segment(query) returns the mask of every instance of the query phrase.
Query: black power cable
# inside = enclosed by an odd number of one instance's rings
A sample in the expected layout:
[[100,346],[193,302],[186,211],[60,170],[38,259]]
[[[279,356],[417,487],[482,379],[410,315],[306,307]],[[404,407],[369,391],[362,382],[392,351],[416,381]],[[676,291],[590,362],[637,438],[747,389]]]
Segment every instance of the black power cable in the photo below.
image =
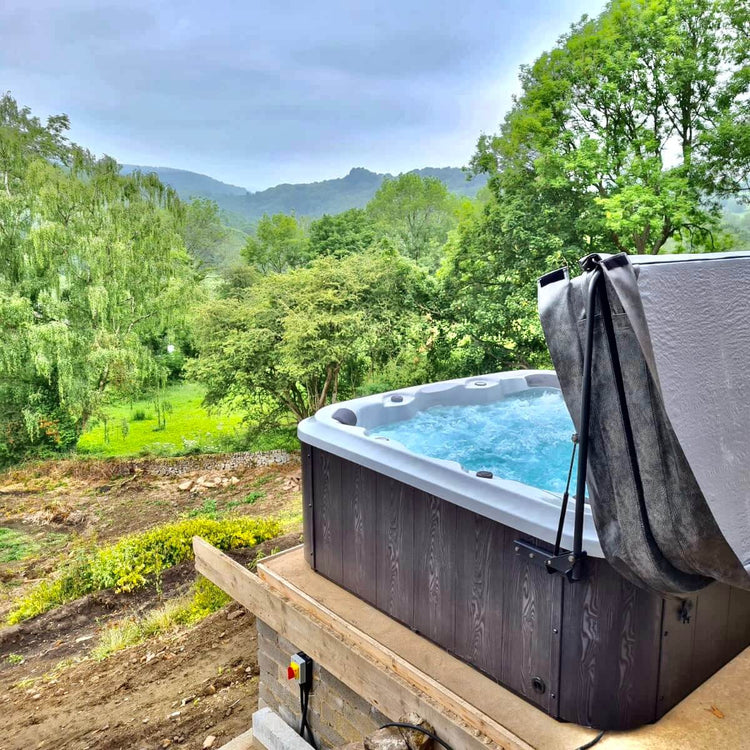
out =
[[578,747],[576,750],[587,750],[597,744],[601,740],[605,733],[606,732],[602,731],[590,741]]
[[392,727],[415,730],[424,734],[448,750],[454,750],[451,746],[431,732],[423,728],[413,724],[401,722],[390,722],[379,727],[382,729]]
[[317,749],[317,747],[311,726],[310,725],[307,717],[310,692],[311,686],[300,684],[300,695],[301,717],[301,722],[299,731],[299,735],[305,740],[305,731],[307,731],[309,743],[312,747]]

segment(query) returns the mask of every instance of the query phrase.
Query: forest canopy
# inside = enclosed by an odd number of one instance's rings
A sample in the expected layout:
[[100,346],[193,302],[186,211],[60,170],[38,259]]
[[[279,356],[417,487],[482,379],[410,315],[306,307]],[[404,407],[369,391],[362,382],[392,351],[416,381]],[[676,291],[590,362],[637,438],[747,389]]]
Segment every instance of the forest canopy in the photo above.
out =
[[[746,204],[750,186],[750,8],[745,0],[612,0],[600,15],[577,21],[552,49],[521,70],[519,93],[496,133],[480,135],[469,169],[490,179],[475,198],[456,195],[432,175],[411,173],[383,180],[368,205],[312,219],[301,214],[266,214],[243,237],[210,199],[182,201],[153,175],[123,174],[113,159],[97,159],[67,139],[69,123],[63,114],[42,122],[6,94],[0,107],[0,460],[71,446],[108,399],[186,375],[204,384],[208,403],[218,408],[229,405],[289,425],[333,400],[429,380],[550,364],[536,310],[536,279],[561,264],[572,268],[587,253],[646,253],[750,249]],[[235,262],[225,263],[227,241],[233,243]]]

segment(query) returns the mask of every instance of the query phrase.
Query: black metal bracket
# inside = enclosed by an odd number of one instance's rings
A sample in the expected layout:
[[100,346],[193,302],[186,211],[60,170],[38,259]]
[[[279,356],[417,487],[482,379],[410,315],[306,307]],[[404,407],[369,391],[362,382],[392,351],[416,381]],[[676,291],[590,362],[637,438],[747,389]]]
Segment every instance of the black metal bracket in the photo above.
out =
[[689,624],[691,620],[691,611],[694,604],[689,600],[682,600],[679,608],[677,614],[679,621],[683,624]]
[[568,551],[555,555],[524,540],[514,540],[514,552],[528,561],[532,564],[545,568],[549,574],[560,574],[564,576],[571,582],[575,582],[584,577],[586,552],[584,551],[577,555],[572,552]]

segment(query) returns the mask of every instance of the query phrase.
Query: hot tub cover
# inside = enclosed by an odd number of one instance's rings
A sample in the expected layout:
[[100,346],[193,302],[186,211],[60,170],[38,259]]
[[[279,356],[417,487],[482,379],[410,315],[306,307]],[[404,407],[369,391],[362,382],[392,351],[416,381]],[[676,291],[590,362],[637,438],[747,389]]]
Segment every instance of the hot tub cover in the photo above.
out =
[[[604,554],[619,571],[640,585],[671,595],[697,590],[713,579],[750,589],[750,299],[750,253],[717,253],[701,255],[637,256],[592,256],[587,267],[602,269],[615,340],[610,344],[600,309],[595,316],[588,484],[592,512]],[[569,411],[579,430],[587,292],[593,275],[590,271],[572,280],[563,268],[542,278],[539,283],[539,309],[544,332]],[[619,395],[614,374],[612,356],[617,355],[622,373],[623,393]],[[628,440],[626,409],[632,431],[632,441]]]

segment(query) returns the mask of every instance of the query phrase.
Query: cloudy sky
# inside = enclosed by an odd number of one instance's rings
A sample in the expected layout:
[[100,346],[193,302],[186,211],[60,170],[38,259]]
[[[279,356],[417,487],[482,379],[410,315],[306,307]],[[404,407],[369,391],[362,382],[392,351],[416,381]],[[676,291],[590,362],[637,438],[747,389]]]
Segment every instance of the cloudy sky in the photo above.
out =
[[549,47],[582,13],[598,14],[604,0],[395,0],[380,3],[337,0],[234,0],[127,0],[0,0],[0,87],[41,115],[64,112],[72,118],[72,139],[99,154],[110,154],[121,162],[189,169],[255,190],[283,182],[305,182],[344,175],[354,165],[392,174],[422,166],[465,165],[480,132],[494,131],[517,88],[517,68]]

